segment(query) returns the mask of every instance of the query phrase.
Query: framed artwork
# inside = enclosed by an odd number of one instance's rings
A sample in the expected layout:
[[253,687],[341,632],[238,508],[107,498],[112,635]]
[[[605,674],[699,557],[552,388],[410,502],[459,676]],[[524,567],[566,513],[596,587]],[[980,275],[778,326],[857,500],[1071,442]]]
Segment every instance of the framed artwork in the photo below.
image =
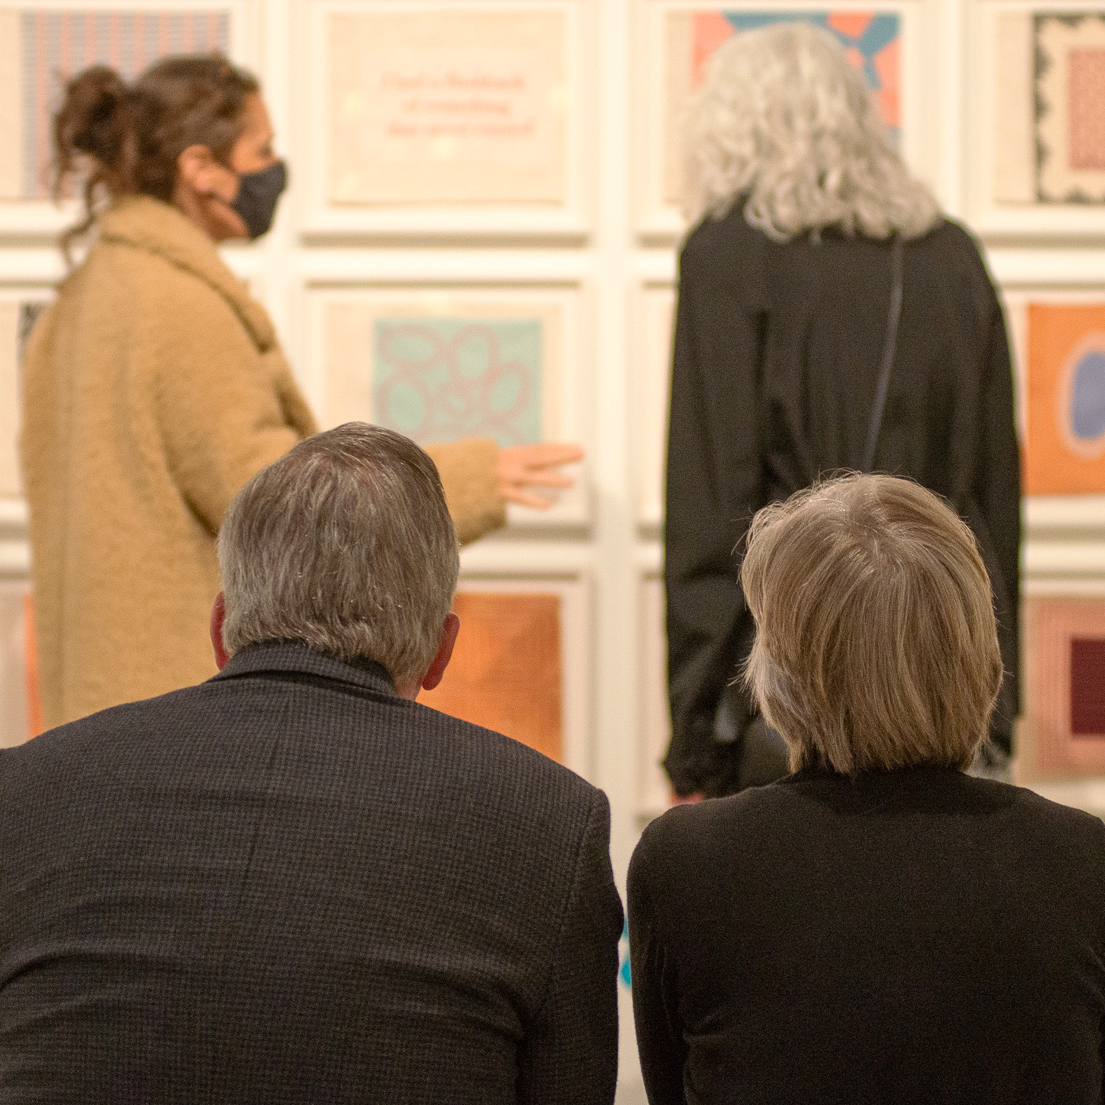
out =
[[1024,493],[1029,497],[1105,495],[1105,299],[1021,293],[1007,298],[1021,403]]
[[463,574],[453,606],[461,621],[460,634],[445,677],[437,689],[419,694],[420,703],[503,733],[586,776],[590,766],[588,724],[589,705],[588,676],[590,654],[587,585],[583,578],[474,578]]
[[922,63],[922,4],[914,3],[834,7],[784,2],[741,5],[704,5],[693,0],[658,0],[650,5],[649,42],[645,53],[651,61],[645,88],[649,109],[641,140],[645,151],[645,192],[638,204],[642,234],[649,237],[668,238],[683,229],[680,211],[683,155],[681,128],[688,97],[704,79],[709,60],[718,46],[736,34],[781,22],[805,22],[823,28],[840,41],[854,65],[863,70],[892,141],[913,164],[924,160],[929,150],[914,89],[915,74]]
[[308,176],[303,228],[308,234],[385,236],[410,234],[580,236],[585,232],[583,169],[589,141],[581,106],[590,99],[583,57],[583,23],[591,5],[564,0],[521,3],[449,0],[313,0],[301,6],[312,64],[304,68],[309,117],[326,121],[303,136]]
[[[588,427],[584,425],[580,373],[580,292],[578,288],[444,287],[316,289],[310,293],[311,362],[321,368],[317,387],[325,424],[336,425],[349,420],[369,421],[396,429],[424,445],[467,437],[492,437],[501,447],[549,441],[588,441]],[[509,506],[511,522],[561,525],[585,523],[588,515],[586,481],[577,470],[575,487],[563,493],[549,510]]]
[[20,366],[22,351],[35,320],[46,304],[48,297],[44,291],[4,292],[0,293],[0,500],[20,500],[22,495],[18,450],[19,416],[21,405]]
[[634,449],[638,522],[643,526],[659,529],[663,519],[664,479],[676,293],[670,282],[646,283],[638,289],[635,310],[637,321],[634,331],[637,346],[633,351],[633,361],[640,375],[632,392]]
[[1023,622],[1025,692],[1024,715],[1018,741],[1017,776],[1026,780],[1105,774],[1105,599],[1041,597],[1025,599]]
[[667,689],[667,648],[664,621],[665,604],[662,578],[658,572],[649,571],[642,575],[639,586],[639,718],[638,794],[637,811],[640,818],[651,819],[671,806],[670,782],[662,766],[671,737],[670,719]]
[[983,109],[968,140],[972,156],[966,157],[973,223],[985,233],[1046,233],[1081,237],[1088,233],[1105,234],[1105,128],[1101,108],[1105,91],[1105,7],[1060,2],[1045,6],[1007,2],[973,8],[973,36],[981,62],[968,87],[969,100]]
[[253,0],[199,0],[131,3],[90,0],[79,5],[70,0],[33,0],[23,3],[0,3],[0,139],[6,155],[0,161],[0,233],[55,233],[76,220],[76,204],[54,205],[50,194],[51,120],[60,102],[64,81],[95,63],[109,65],[130,81],[163,55],[219,51],[248,62],[245,49]]

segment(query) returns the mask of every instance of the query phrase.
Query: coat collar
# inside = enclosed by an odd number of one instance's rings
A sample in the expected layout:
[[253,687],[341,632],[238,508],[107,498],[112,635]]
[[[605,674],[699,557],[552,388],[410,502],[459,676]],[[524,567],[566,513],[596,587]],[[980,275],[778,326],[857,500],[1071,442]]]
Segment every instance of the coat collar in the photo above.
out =
[[399,698],[388,671],[379,663],[368,660],[348,662],[295,641],[272,641],[246,647],[230,658],[220,673],[211,682],[265,673],[291,673],[311,675],[350,684],[389,698]]
[[223,297],[245,326],[255,344],[262,353],[276,345],[274,328],[265,311],[249,294],[245,286],[223,262],[213,242],[204,231],[173,206],[149,196],[137,195],[118,199],[98,217],[97,225],[101,241],[126,245],[158,255],[177,267],[197,277]]

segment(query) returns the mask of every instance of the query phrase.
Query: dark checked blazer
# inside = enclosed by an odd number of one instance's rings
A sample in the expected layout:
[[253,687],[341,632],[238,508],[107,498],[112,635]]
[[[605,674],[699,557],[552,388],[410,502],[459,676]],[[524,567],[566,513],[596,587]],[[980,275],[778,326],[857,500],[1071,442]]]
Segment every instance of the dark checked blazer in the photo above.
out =
[[398,698],[382,667],[351,665],[292,643],[245,649],[212,681],[155,699],[110,709],[0,753],[0,1102],[9,1103],[387,1103],[610,1103],[616,1080],[616,950],[623,919],[608,856],[609,806],[603,794],[566,769],[508,738]]

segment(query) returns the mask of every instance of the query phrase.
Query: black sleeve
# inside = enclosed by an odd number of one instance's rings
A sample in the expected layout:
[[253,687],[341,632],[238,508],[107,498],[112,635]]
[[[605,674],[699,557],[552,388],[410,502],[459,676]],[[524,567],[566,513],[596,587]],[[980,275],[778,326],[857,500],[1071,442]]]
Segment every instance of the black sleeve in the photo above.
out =
[[618,945],[625,915],[615,886],[609,853],[610,807],[602,791],[595,791],[554,953],[547,993],[539,1014],[527,1027],[518,1055],[517,1101],[526,1105],[612,1105],[617,1080],[618,1034],[617,997]]
[[668,446],[665,533],[665,572],[672,741],[664,764],[678,793],[723,792],[715,785],[725,747],[712,740],[714,718],[725,686],[737,675],[739,663],[752,641],[752,625],[738,580],[739,556],[734,554],[756,509],[763,505],[763,483],[757,408],[760,318],[743,298],[738,278],[720,279],[703,268],[701,257],[683,251],[675,332]]
[[1005,714],[1004,723],[1011,728],[1013,717],[1019,712],[1018,653],[1019,562],[1021,539],[1021,513],[1020,460],[1017,437],[1013,380],[1004,316],[996,295],[991,286],[987,342],[981,405],[983,427],[974,495],[985,522],[994,551],[995,564],[989,564],[999,620],[999,635],[1007,678],[998,712]]
[[636,848],[630,863],[627,885],[627,898],[634,1018],[640,1064],[650,1105],[684,1105],[684,1067],[687,1051],[678,1014],[673,975],[667,960],[649,887],[650,863],[646,834]]

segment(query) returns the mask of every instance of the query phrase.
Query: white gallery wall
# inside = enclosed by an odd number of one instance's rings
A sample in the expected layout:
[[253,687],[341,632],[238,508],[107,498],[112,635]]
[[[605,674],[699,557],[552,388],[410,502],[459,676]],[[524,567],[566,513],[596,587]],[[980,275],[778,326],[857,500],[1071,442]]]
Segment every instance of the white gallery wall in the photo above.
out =
[[[260,75],[292,178],[274,230],[258,244],[228,247],[225,257],[270,311],[302,386],[324,426],[355,418],[383,421],[428,441],[475,432],[511,441],[577,440],[587,449],[574,489],[547,512],[512,508],[508,529],[464,550],[462,589],[524,600],[552,596],[552,605],[524,607],[543,645],[513,659],[512,686],[549,676],[559,689],[559,714],[546,736],[554,753],[610,795],[613,856],[620,885],[641,825],[667,805],[667,785],[657,763],[667,742],[660,531],[668,358],[679,235],[678,108],[710,52],[728,35],[771,19],[807,17],[833,29],[868,75],[898,147],[951,213],[977,231],[1005,298],[1016,357],[1028,490],[1024,563],[1026,716],[1018,772],[1050,795],[1105,811],[1105,35],[1105,7],[1058,0],[895,0],[826,6],[779,0],[720,5],[668,0],[118,0],[0,0],[0,744],[19,743],[33,722],[26,692],[28,552],[16,460],[19,342],[64,269],[52,240],[74,215],[50,203],[44,177],[48,120],[61,74],[103,59],[133,74],[165,51],[222,48]],[[642,1100],[623,988],[623,1101]]]

